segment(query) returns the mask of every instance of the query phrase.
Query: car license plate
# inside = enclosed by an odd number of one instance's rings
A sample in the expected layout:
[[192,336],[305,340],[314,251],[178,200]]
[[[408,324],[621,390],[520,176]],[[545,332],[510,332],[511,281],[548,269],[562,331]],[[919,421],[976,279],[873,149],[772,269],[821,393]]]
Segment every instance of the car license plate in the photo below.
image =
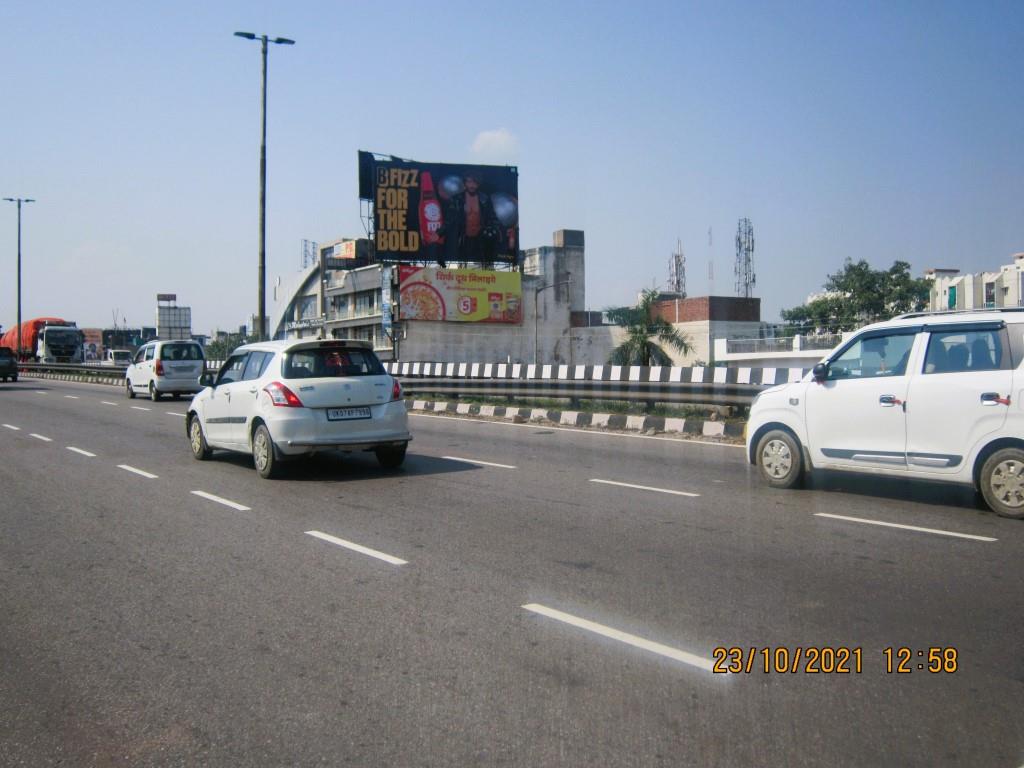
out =
[[350,408],[331,408],[327,409],[327,419],[333,421],[338,420],[361,419],[366,419],[371,417],[370,407],[352,407]]

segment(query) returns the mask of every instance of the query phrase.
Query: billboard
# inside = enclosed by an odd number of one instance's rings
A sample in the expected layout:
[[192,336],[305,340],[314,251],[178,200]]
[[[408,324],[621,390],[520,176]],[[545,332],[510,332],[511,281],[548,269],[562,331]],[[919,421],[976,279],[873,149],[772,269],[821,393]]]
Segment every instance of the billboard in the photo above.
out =
[[374,212],[374,240],[377,258],[384,261],[436,261],[443,267],[455,262],[488,264],[495,262],[517,263],[519,243],[518,222],[518,172],[516,167],[427,163],[388,157],[384,159],[369,152],[359,152],[359,193],[361,198],[372,201]]
[[521,276],[519,272],[501,272],[479,269],[451,269],[403,265],[399,266],[399,319],[463,322],[522,324],[522,299]]

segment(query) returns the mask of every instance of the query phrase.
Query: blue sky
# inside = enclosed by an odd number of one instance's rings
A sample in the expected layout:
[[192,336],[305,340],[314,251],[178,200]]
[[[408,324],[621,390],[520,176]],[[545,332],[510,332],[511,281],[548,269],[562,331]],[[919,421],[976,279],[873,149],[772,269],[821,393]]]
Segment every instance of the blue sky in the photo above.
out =
[[[755,267],[763,319],[776,320],[780,309],[800,303],[849,257],[884,267],[903,258],[918,274],[930,265],[992,270],[1024,247],[1024,92],[1020,63],[1024,22],[1023,3],[641,3],[557,2],[55,3],[0,4],[4,44],[0,74],[0,195],[37,197],[24,211],[23,316],[57,314],[89,326],[110,324],[114,309],[132,325],[152,324],[156,292],[174,292],[193,309],[194,331],[236,327],[255,311],[258,189],[259,45],[232,37],[235,29],[291,37],[298,44],[270,50],[268,134],[268,283],[299,268],[301,241],[361,235],[355,152],[364,149],[431,161],[513,163],[520,171],[521,239],[525,247],[549,244],[553,230],[578,227],[587,233],[587,300],[592,309],[631,302],[640,288],[667,282],[667,259],[680,237],[686,256],[689,294],[708,294],[708,257],[714,258],[714,294],[732,295],[736,220],[751,217],[756,237]],[[0,210],[0,324],[14,325],[16,217],[13,204]]]

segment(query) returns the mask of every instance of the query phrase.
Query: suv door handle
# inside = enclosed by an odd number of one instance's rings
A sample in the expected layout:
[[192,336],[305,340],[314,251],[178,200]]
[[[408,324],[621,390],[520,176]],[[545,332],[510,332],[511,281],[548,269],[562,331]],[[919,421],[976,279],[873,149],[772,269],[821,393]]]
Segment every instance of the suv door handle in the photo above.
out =
[[1009,406],[1011,401],[1009,396],[1005,398],[1000,397],[998,393],[994,392],[987,392],[981,394],[980,398],[981,402],[984,406],[992,406],[1000,404]]
[[902,405],[903,401],[900,400],[893,395],[881,395],[879,398],[879,403],[884,407],[891,407],[897,405]]

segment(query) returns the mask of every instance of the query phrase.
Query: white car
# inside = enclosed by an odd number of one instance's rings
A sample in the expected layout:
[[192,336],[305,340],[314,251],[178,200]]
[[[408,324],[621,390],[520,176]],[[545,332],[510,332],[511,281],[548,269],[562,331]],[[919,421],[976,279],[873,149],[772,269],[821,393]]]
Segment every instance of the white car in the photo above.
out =
[[187,412],[186,429],[194,458],[205,461],[213,448],[252,454],[257,472],[266,479],[276,474],[283,459],[330,450],[374,452],[384,468],[398,468],[403,462],[410,439],[407,412],[399,381],[387,374],[368,342],[347,340],[296,340],[253,343],[234,350],[217,375],[206,374],[201,380],[205,387],[192,401]]
[[797,486],[806,470],[825,469],[949,482],[975,486],[992,510],[1005,517],[1024,518],[1024,310],[1005,309],[964,312],[913,313],[865,327],[829,354],[802,381],[771,388],[759,394],[751,408],[747,428],[747,456],[770,486],[785,488]]
[[196,342],[184,340],[154,340],[139,348],[126,370],[125,388],[128,398],[135,398],[138,393],[147,393],[151,400],[158,401],[164,394],[171,395],[176,399],[183,394],[193,394],[201,390],[198,380],[205,370],[205,362],[202,347]]

